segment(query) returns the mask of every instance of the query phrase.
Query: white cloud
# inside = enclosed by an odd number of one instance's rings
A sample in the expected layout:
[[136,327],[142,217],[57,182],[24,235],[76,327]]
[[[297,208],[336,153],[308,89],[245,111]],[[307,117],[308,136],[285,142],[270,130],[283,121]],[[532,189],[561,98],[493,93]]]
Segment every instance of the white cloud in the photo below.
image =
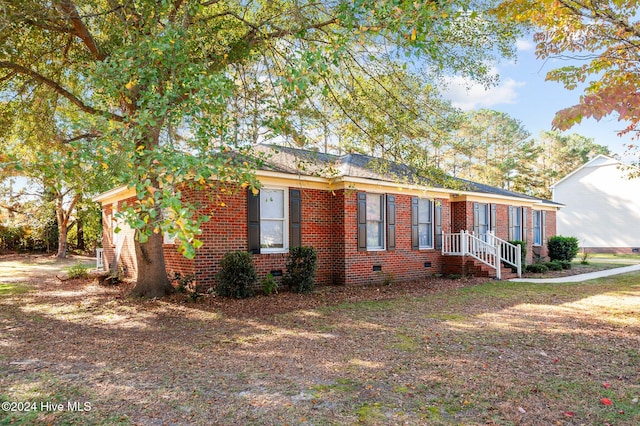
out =
[[485,107],[487,108],[502,104],[512,104],[516,103],[518,94],[517,89],[525,85],[525,83],[516,81],[510,78],[501,81],[499,85],[487,88],[480,84],[472,82],[462,77],[453,77],[448,79],[446,87],[443,91],[443,96],[451,101],[452,105],[465,111]]
[[518,52],[527,51],[533,51],[535,47],[535,46],[531,41],[523,39],[518,39],[516,42],[516,47]]

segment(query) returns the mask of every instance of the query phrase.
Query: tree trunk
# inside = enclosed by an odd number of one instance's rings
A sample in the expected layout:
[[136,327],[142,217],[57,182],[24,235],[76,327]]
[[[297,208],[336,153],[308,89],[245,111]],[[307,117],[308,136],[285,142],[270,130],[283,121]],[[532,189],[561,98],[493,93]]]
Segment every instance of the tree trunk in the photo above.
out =
[[66,258],[68,246],[67,238],[69,227],[69,222],[71,215],[71,213],[80,198],[80,193],[75,194],[66,210],[64,204],[65,193],[56,192],[56,214],[58,225],[58,251],[56,257],[59,258]]
[[81,209],[79,206],[76,210],[76,218],[77,240],[77,249],[83,252],[86,248],[84,236],[84,225],[83,221],[81,217]]
[[58,249],[56,257],[59,258],[66,258],[67,251],[68,247],[67,238],[67,228],[66,224],[62,225],[59,224],[58,228],[59,232],[58,245]]
[[58,248],[56,257],[61,259],[66,257],[68,246],[67,240],[68,226],[68,217],[65,213],[64,209],[62,205],[62,201],[59,197],[56,204],[56,213],[58,229]]
[[140,243],[136,237],[135,244],[135,248],[137,264],[137,279],[136,284],[132,291],[132,295],[151,298],[166,296],[175,290],[169,281],[166,273],[163,249],[163,235],[158,233],[153,233],[146,243]]

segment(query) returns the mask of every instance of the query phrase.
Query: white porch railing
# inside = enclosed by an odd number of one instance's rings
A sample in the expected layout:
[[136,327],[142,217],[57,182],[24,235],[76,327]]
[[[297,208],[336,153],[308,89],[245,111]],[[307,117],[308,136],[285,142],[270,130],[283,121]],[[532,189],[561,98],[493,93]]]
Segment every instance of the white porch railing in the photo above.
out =
[[487,233],[484,238],[480,238],[467,231],[462,231],[458,233],[443,234],[442,253],[449,255],[470,256],[487,265],[496,270],[496,278],[501,280],[501,261],[516,267],[519,278],[521,275],[521,247],[510,243],[497,237],[491,233]]
[[522,249],[520,245],[515,245],[508,242],[497,237],[492,235],[499,249],[501,263],[502,262],[506,263],[516,268],[518,277],[521,277],[522,273],[522,260],[521,251]]
[[102,270],[104,266],[104,249],[102,248],[97,248],[96,251],[96,269],[98,270]]

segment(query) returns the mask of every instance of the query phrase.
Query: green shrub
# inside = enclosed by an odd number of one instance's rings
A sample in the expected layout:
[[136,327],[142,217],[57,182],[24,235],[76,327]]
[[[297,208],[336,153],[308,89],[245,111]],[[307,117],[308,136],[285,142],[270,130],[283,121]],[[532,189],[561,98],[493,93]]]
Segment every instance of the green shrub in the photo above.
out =
[[278,293],[278,284],[271,273],[268,273],[262,280],[261,285],[263,294],[265,295],[269,295],[273,293]]
[[527,272],[538,273],[543,273],[548,271],[548,267],[544,264],[540,263],[536,263],[528,265],[527,265],[525,269]]
[[216,277],[218,282],[217,287],[217,294],[225,297],[244,298],[250,297],[254,295],[254,289],[257,284],[257,275],[253,263],[252,257],[250,253],[241,251],[226,252],[220,263],[220,270]]
[[88,266],[86,266],[80,263],[77,263],[77,264],[73,266],[68,268],[68,275],[69,279],[84,279],[88,278],[88,270],[91,268]]
[[574,237],[553,236],[549,239],[547,244],[549,256],[551,260],[559,260],[572,261],[579,251],[578,243],[578,239]]
[[292,291],[300,293],[304,293],[312,291],[315,286],[315,278],[317,259],[317,251],[312,247],[295,247],[290,250],[287,265],[286,275],[283,278],[283,284]]
[[554,260],[549,262],[548,262],[545,264],[549,270],[554,271],[559,271],[563,269],[561,262],[558,260]]
[[572,262],[570,261],[562,260],[564,261],[559,261],[562,267],[562,269],[567,270],[572,268]]

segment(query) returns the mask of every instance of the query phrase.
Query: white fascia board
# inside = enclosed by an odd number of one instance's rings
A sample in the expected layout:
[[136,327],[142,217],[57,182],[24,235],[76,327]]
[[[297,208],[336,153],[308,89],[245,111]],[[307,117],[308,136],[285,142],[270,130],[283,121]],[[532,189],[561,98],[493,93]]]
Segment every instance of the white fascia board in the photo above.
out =
[[108,204],[109,202],[118,201],[135,195],[135,189],[126,186],[122,186],[107,191],[100,194],[92,198],[92,201],[97,202],[104,204]]

